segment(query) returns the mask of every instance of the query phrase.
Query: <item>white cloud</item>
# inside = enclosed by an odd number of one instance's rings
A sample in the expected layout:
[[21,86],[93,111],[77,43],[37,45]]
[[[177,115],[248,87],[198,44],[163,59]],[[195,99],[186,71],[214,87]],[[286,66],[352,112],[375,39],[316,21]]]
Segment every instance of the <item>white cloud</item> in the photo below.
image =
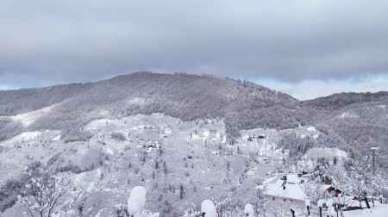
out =
[[292,83],[288,82],[284,82],[273,80],[260,80],[256,82],[260,84],[289,94],[298,99],[304,100],[319,97],[330,95],[335,93],[348,92],[369,92],[388,91],[388,76],[384,75],[378,75],[380,76],[373,75],[375,76],[365,76],[356,78],[337,80],[304,80],[300,82]]
[[0,92],[2,90],[6,90],[15,89],[15,87],[7,85],[4,85],[0,84]]

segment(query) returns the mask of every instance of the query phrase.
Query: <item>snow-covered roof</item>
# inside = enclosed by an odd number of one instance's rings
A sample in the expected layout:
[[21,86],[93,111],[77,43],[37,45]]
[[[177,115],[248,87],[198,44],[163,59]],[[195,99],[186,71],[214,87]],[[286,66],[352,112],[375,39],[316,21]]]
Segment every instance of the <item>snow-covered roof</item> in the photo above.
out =
[[298,184],[300,181],[300,179],[297,174],[291,174],[287,175],[287,182],[289,183]]
[[321,185],[320,189],[320,193],[324,193],[325,192],[331,187],[332,187],[332,185],[328,185],[324,184],[325,185]]
[[267,180],[264,184],[264,194],[268,196],[284,198],[285,199],[290,199],[294,200],[305,201],[307,198],[302,187],[299,183],[299,178],[295,175],[287,175],[287,182],[285,186],[285,188],[283,188],[283,183],[285,182],[278,177]]

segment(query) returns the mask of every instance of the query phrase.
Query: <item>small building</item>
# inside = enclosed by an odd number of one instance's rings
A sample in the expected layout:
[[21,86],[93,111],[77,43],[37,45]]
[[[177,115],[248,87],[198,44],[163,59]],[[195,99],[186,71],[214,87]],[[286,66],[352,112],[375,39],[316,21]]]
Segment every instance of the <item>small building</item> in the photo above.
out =
[[263,193],[265,198],[268,203],[267,204],[268,207],[273,207],[280,208],[282,212],[289,213],[291,209],[295,211],[297,216],[302,214],[306,212],[306,204],[308,204],[308,199],[304,191],[302,183],[303,182],[297,174],[288,174],[284,175],[279,175],[274,177],[267,180],[263,184]]
[[326,198],[333,197],[337,198],[341,196],[343,191],[338,188],[332,185],[326,184],[324,185],[322,185],[321,190],[323,192],[321,192],[324,196]]

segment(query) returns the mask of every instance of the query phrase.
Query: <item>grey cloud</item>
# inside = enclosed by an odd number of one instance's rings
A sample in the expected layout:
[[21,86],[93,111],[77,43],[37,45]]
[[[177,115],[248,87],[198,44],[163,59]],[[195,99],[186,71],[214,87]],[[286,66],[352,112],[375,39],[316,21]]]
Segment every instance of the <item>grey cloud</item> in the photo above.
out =
[[3,0],[0,4],[0,82],[1,86],[35,86],[66,82],[96,80],[116,74],[141,70],[180,71],[195,73],[211,73],[223,76],[245,78],[253,80],[266,78],[288,82],[300,82],[307,79],[345,79],[367,75],[388,74],[388,24],[386,26],[388,2],[378,1],[374,2],[363,0],[358,1],[312,0],[285,1],[277,0],[271,1],[193,0],[187,1],[173,0],[167,1],[87,0],[81,1],[71,0],[63,1],[41,0],[30,1],[12,0]]

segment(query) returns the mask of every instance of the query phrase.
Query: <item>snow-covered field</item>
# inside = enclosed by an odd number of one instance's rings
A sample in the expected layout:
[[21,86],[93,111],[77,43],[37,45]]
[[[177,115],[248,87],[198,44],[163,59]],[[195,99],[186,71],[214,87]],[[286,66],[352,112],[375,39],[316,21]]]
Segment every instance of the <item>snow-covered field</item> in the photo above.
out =
[[10,116],[11,119],[15,121],[20,122],[24,127],[28,127],[32,125],[35,121],[51,112],[56,105],[52,105],[52,106],[45,107],[41,109],[25,113],[19,114],[14,116]]
[[350,211],[344,212],[344,217],[387,217],[388,215],[388,205],[386,204],[384,205],[377,205],[371,209],[366,209]]

